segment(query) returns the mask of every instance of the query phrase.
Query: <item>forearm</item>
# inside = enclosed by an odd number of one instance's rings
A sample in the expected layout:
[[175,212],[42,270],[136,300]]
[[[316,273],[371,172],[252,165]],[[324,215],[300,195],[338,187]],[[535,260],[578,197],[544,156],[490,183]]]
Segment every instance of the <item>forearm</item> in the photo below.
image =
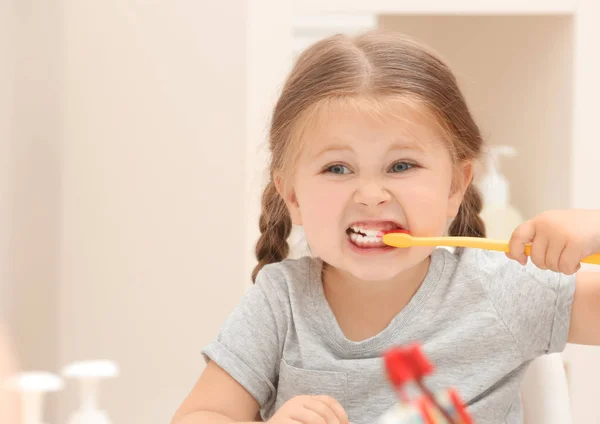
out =
[[222,414],[216,412],[202,411],[198,411],[196,412],[188,413],[183,416],[174,418],[171,424],[228,424],[232,423],[243,424],[256,424],[260,422],[237,422],[230,418]]
[[580,271],[576,277],[576,288],[572,307],[570,328],[568,342],[576,344],[600,346],[600,273]]

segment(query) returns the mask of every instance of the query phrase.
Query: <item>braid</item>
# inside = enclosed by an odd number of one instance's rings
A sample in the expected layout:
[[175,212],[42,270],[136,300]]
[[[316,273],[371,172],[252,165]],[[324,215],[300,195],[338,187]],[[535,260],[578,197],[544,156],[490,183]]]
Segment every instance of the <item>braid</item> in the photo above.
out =
[[262,196],[262,212],[259,221],[259,227],[261,234],[256,246],[255,252],[258,263],[255,267],[252,274],[252,281],[254,282],[259,271],[266,265],[272,263],[281,261],[286,258],[289,252],[289,247],[287,240],[291,232],[292,224],[289,214],[284,201],[278,192],[272,179],[267,185]]
[[452,223],[449,230],[450,236],[460,236],[481,237],[485,237],[486,234],[485,225],[480,215],[483,205],[482,199],[478,189],[471,183],[466,191],[462,202],[459,209],[458,214]]

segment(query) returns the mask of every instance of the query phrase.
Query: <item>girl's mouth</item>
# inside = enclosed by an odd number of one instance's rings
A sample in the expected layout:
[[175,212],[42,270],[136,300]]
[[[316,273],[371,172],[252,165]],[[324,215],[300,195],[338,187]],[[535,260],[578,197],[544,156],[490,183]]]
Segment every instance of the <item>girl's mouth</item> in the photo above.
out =
[[409,233],[409,231],[400,225],[392,221],[375,221],[371,222],[361,222],[353,223],[346,231],[347,236],[351,244],[360,249],[389,248],[389,246],[385,245],[382,240],[383,235],[388,233],[395,232]]

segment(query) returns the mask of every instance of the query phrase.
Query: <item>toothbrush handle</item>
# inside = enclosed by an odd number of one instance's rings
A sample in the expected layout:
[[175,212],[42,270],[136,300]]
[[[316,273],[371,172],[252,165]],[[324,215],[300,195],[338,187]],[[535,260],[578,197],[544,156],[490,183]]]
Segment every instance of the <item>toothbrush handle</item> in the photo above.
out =
[[581,262],[585,263],[590,264],[600,265],[600,254],[593,254],[583,259]]
[[[591,255],[586,257],[581,260],[582,263],[600,265],[600,254],[593,254]],[[530,253],[531,249],[530,246],[526,246],[525,249],[525,254],[530,257]]]
[[[412,246],[438,246],[461,247],[477,248],[481,249],[505,252],[509,252],[509,245],[508,241],[474,237],[412,237]],[[580,261],[584,263],[600,265],[600,253],[587,256]],[[530,257],[531,248],[530,246],[525,246],[525,254]]]
[[508,242],[506,241],[475,237],[461,237],[456,236],[452,237],[412,237],[411,242],[413,246],[431,246],[466,247],[497,251],[508,252]]

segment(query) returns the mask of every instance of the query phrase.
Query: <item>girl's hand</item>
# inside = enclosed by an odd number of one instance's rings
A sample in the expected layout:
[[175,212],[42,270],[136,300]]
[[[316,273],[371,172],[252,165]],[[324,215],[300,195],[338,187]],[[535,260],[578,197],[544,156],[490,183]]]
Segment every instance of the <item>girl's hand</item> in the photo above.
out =
[[588,210],[559,210],[545,212],[522,224],[514,231],[510,240],[507,256],[525,265],[527,261],[527,257],[524,252],[526,244],[531,244],[531,260],[539,269],[546,269],[565,274],[572,274],[580,270],[580,261],[587,256],[600,252],[600,211]]
[[328,396],[296,396],[285,403],[266,424],[348,424],[348,418],[342,406],[334,399]]

